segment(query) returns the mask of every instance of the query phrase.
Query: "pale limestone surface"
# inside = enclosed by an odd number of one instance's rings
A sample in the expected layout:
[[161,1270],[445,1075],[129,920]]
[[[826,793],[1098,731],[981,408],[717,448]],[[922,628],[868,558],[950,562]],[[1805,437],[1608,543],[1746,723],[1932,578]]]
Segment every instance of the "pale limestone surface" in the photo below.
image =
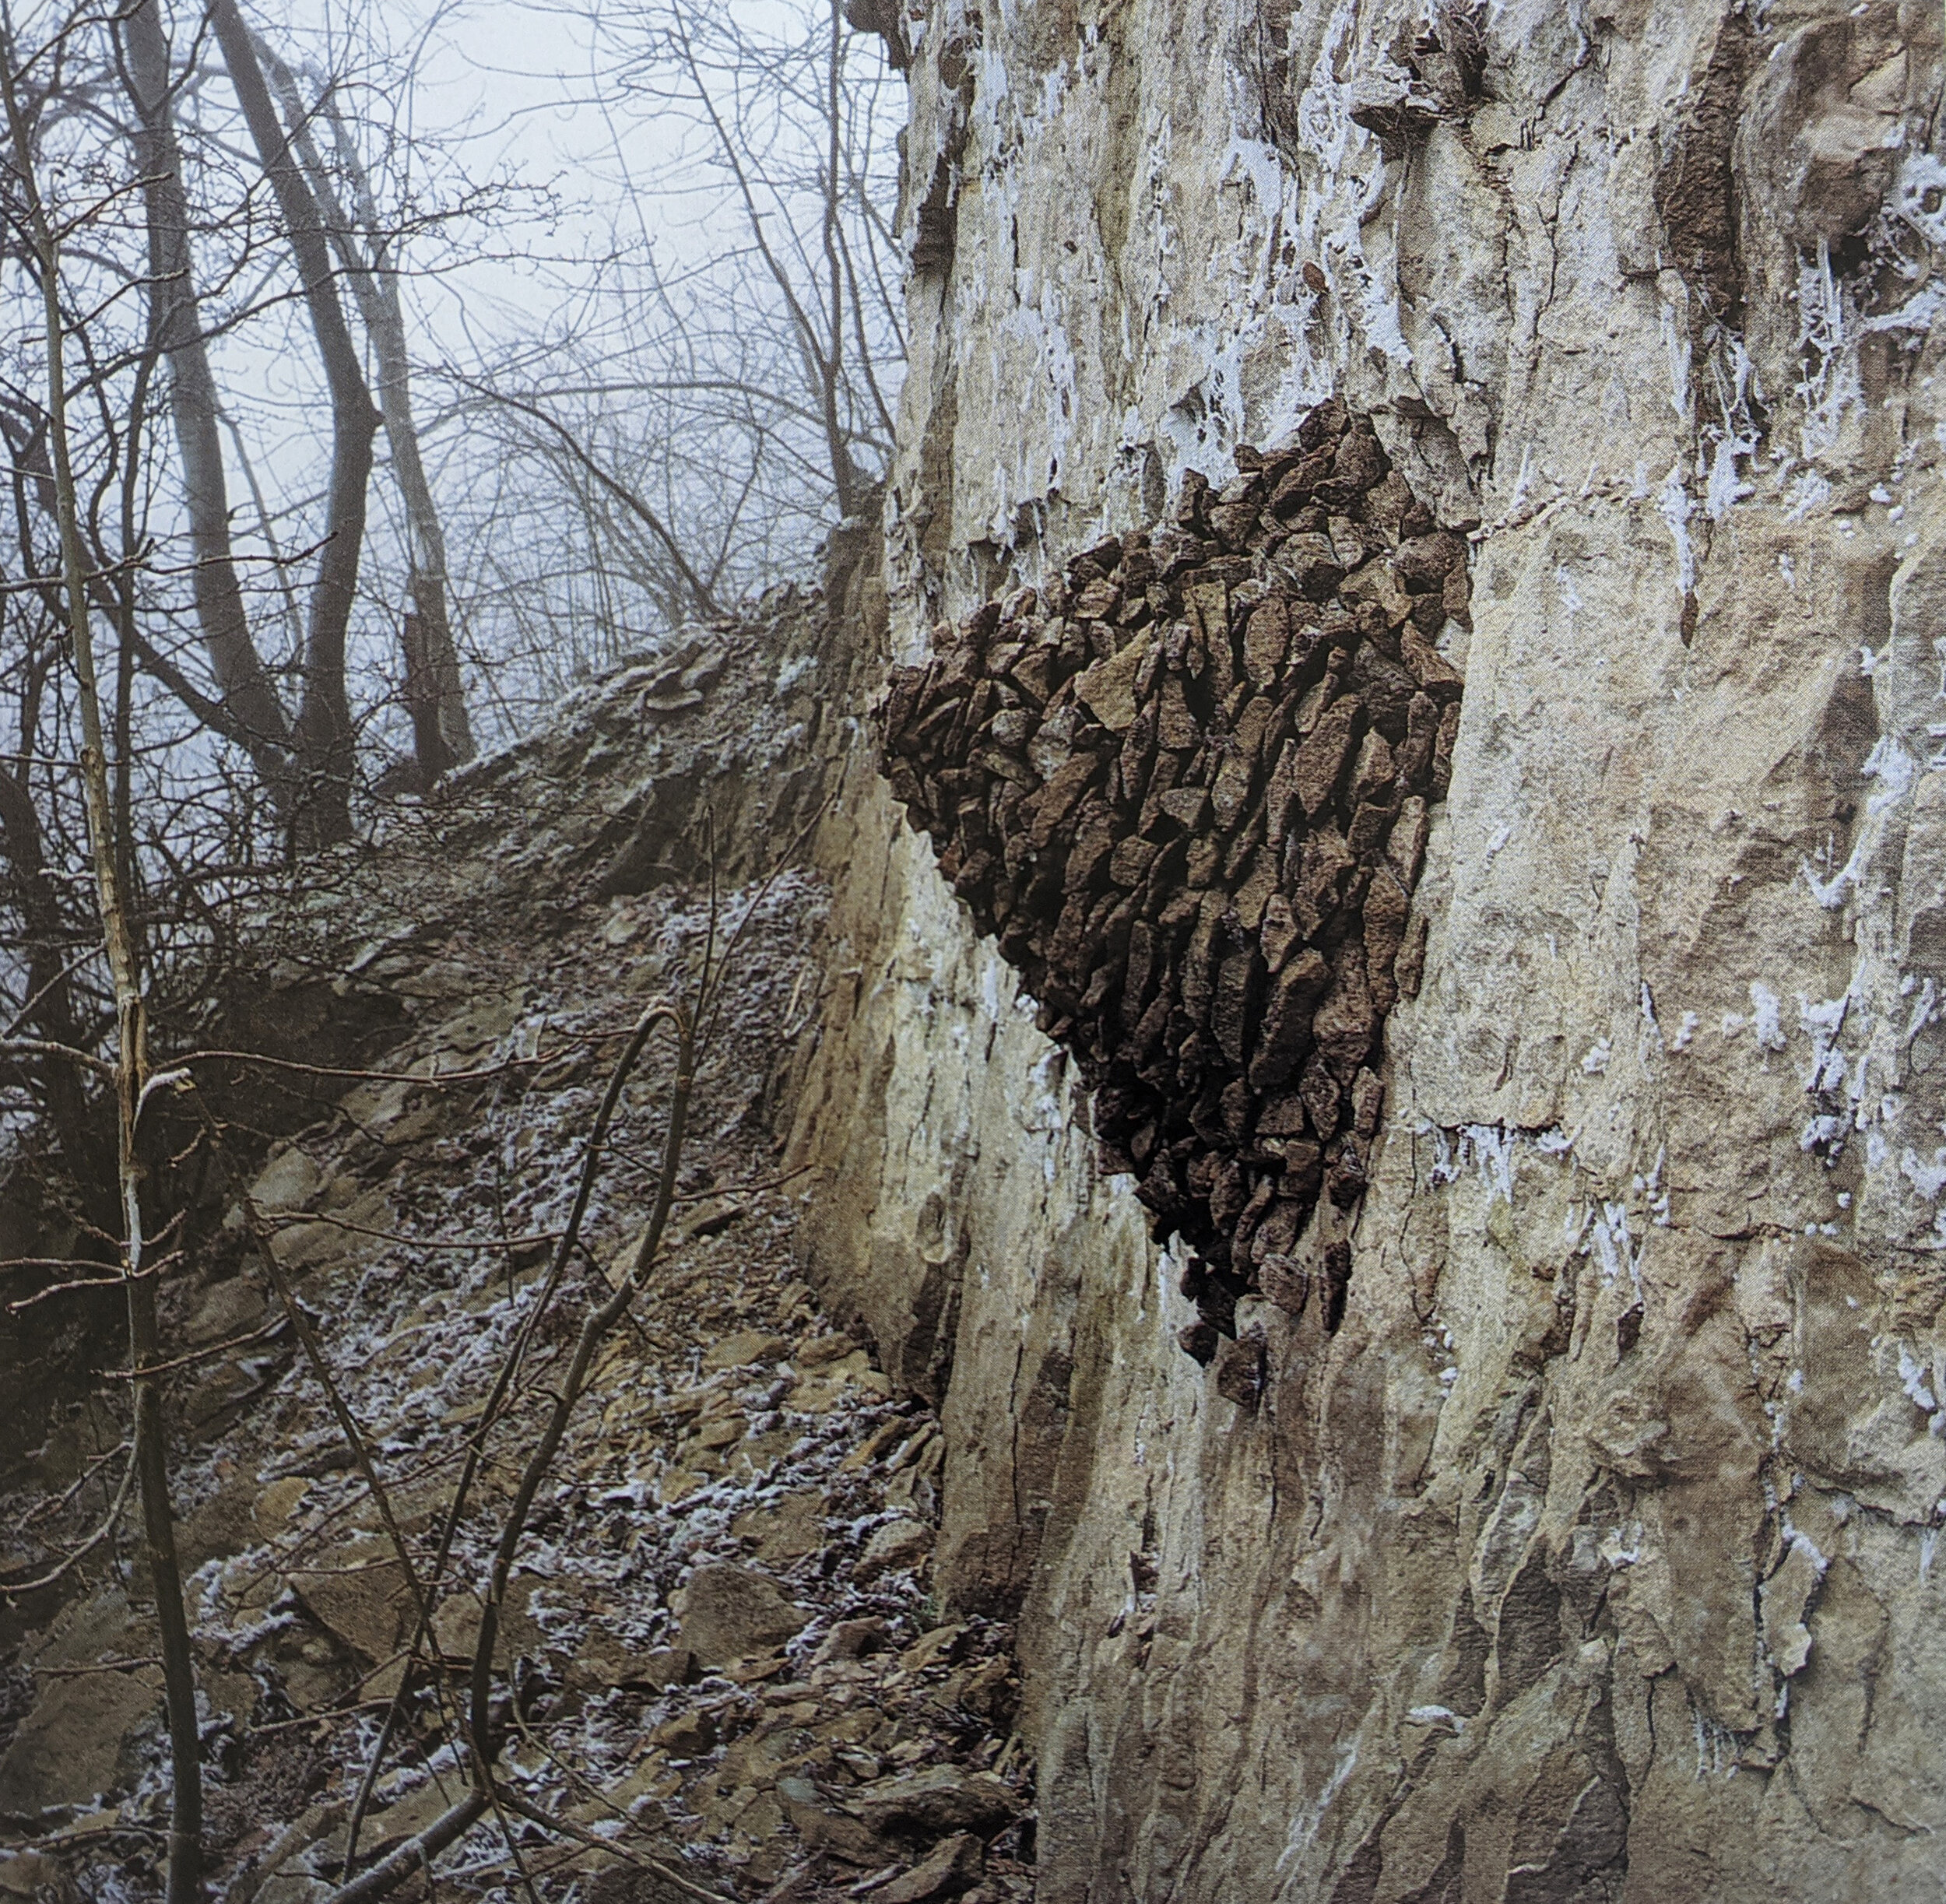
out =
[[[915,57],[905,218],[922,227],[901,455],[887,510],[892,651],[922,652],[929,625],[1162,511],[1186,467],[1224,480],[1237,441],[1273,447],[1328,392],[1372,412],[1393,456],[1446,520],[1477,520],[1473,631],[1455,775],[1416,902],[1431,925],[1424,988],[1388,1024],[1388,1111],[1338,1336],[1246,1302],[1269,1337],[1270,1388],[1254,1417],[1219,1397],[1172,1338],[1190,1316],[1128,1189],[1096,1174],[1064,1067],[880,785],[855,766],[824,836],[838,947],[796,1151],[829,1168],[813,1267],[878,1340],[888,1372],[944,1398],[943,1592],[960,1606],[1020,1611],[1041,1785],[1044,1900],[1909,1899],[1946,1895],[1932,1835],[1946,1825],[1946,1563],[1932,1564],[1946,1498],[1946,501],[1940,475],[1946,242],[1937,6],[1516,0],[1490,9],[1479,97],[1430,61],[1414,89],[1392,58],[1406,4],[933,4]],[[1350,115],[1376,104],[1421,118],[1388,154]]]

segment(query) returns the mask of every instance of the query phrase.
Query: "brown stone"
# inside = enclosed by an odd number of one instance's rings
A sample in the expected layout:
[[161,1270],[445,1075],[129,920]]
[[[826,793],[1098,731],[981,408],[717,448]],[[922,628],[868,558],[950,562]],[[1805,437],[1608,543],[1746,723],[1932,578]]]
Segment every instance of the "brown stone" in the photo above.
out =
[[1157,844],[1132,835],[1117,842],[1109,862],[1109,877],[1117,886],[1133,889],[1140,887],[1159,849]]
[[1248,1333],[1225,1343],[1218,1351],[1214,1364],[1214,1383],[1219,1393],[1249,1413],[1256,1411],[1264,1385],[1264,1349],[1262,1338]]
[[957,1765],[946,1764],[898,1773],[865,1785],[852,1795],[852,1802],[867,1827],[883,1837],[931,1842],[957,1832],[991,1832],[1009,1823],[1018,1814],[1019,1805],[1009,1786],[990,1772],[968,1772]]
[[1363,1157],[1354,1138],[1343,1139],[1335,1154],[1328,1158],[1326,1172],[1326,1187],[1333,1204],[1346,1209],[1363,1195],[1368,1185]]
[[1445,576],[1453,567],[1465,564],[1466,545],[1463,539],[1447,533],[1438,533],[1407,539],[1400,543],[1392,558],[1400,579],[1407,588],[1414,594],[1440,592]]
[[1298,792],[1297,765],[1299,743],[1292,739],[1283,741],[1268,778],[1264,805],[1267,839],[1274,852],[1280,850],[1292,827],[1303,824],[1303,811]]
[[1259,1035],[1247,1073],[1252,1087],[1260,1091],[1273,1088],[1288,1077],[1301,1060],[1311,1042],[1310,1021],[1313,1006],[1330,981],[1331,968],[1320,954],[1308,947],[1287,960],[1272,989]]
[[1064,888],[1070,894],[1088,891],[1106,868],[1114,851],[1123,824],[1104,797],[1092,794],[1087,796],[1079,810],[1074,838],[1065,864]]
[[1321,1054],[1315,1052],[1303,1068],[1298,1092],[1305,1106],[1308,1123],[1321,1140],[1327,1143],[1338,1133],[1341,1110],[1341,1089]]
[[1295,1316],[1301,1314],[1310,1292],[1311,1278],[1307,1270],[1291,1256],[1274,1251],[1266,1252],[1258,1266],[1259,1286],[1265,1297],[1287,1314]]
[[1260,1137],[1284,1137],[1301,1136],[1307,1127],[1302,1099],[1298,1093],[1287,1091],[1265,1098],[1259,1110],[1256,1126]]
[[[1363,913],[1363,938],[1368,982],[1375,992],[1393,986],[1395,960],[1404,939],[1410,905],[1402,886],[1389,868],[1381,868],[1374,874],[1365,897]],[[1380,1009],[1389,1009],[1390,998],[1382,1002]]]
[[1377,483],[1387,471],[1383,454],[1368,427],[1348,430],[1340,442],[1333,462],[1331,482],[1318,487],[1320,496],[1348,501]]
[[1109,660],[1095,664],[1077,678],[1075,694],[1105,727],[1114,732],[1125,732],[1135,721],[1138,710],[1135,683],[1150,645],[1146,638],[1128,642]]
[[1337,912],[1343,880],[1358,863],[1344,838],[1333,827],[1318,827],[1305,838],[1294,886],[1290,894],[1293,915],[1306,937],[1315,936],[1324,922]]
[[694,1759],[708,1753],[716,1743],[718,1735],[714,1716],[707,1711],[685,1710],[652,1727],[648,1734],[649,1743],[676,1759]]
[[1101,762],[1092,754],[1077,754],[1059,768],[1041,790],[1027,803],[1029,840],[1035,852],[1045,849],[1061,824],[1069,817],[1100,772]]
[[1209,508],[1208,518],[1211,529],[1226,548],[1235,550],[1245,547],[1257,524],[1259,508],[1253,501],[1217,504]]
[[1352,1126],[1360,1136],[1368,1140],[1376,1134],[1382,1112],[1384,1082],[1370,1069],[1361,1069],[1352,1086]]
[[862,1821],[844,1811],[808,1779],[789,1778],[778,1780],[776,1791],[790,1822],[808,1847],[827,1853],[854,1866],[869,1867],[883,1864],[889,1846]]
[[1380,856],[1392,824],[1394,810],[1393,803],[1395,790],[1387,787],[1383,798],[1364,802],[1357,806],[1346,834],[1347,852],[1360,863],[1368,863]]
[[1161,796],[1158,803],[1161,811],[1184,829],[1194,833],[1203,826],[1210,810],[1210,796],[1206,789],[1199,786],[1178,787]]
[[1273,686],[1288,657],[1291,647],[1291,626],[1284,598],[1277,595],[1253,608],[1246,625],[1244,645],[1245,671],[1250,680],[1259,688],[1267,689]]
[[1255,783],[1258,752],[1273,709],[1267,698],[1260,697],[1247,704],[1239,715],[1234,732],[1224,743],[1220,763],[1211,787],[1210,798],[1217,825],[1226,830],[1234,826],[1249,799]]
[[1429,792],[1432,799],[1444,799],[1450,782],[1452,755],[1460,724],[1460,705],[1456,700],[1443,710],[1438,737],[1435,743]]
[[1384,627],[1396,627],[1406,622],[1411,612],[1411,599],[1393,571],[1390,558],[1381,557],[1365,563],[1356,572],[1345,577],[1338,590],[1340,599],[1354,606],[1368,602],[1378,609]]
[[1351,796],[1354,803],[1361,804],[1376,801],[1391,792],[1396,776],[1393,751],[1382,736],[1375,730],[1367,732],[1361,746],[1351,775]]
[[1189,708],[1182,676],[1172,673],[1164,677],[1158,704],[1157,734],[1159,744],[1166,750],[1193,750],[1201,743],[1201,727]]
[[1245,1047],[1250,1021],[1252,996],[1258,962],[1255,952],[1245,949],[1224,959],[1220,964],[1210,1017],[1211,1029],[1227,1060],[1240,1068],[1245,1061]]
[[981,1838],[974,1832],[960,1832],[942,1841],[923,1862],[873,1894],[879,1904],[923,1904],[923,1901],[957,1896],[978,1883],[985,1872],[984,1847]]
[[1407,667],[1418,685],[1438,698],[1449,698],[1458,694],[1463,687],[1463,678],[1438,652],[1428,636],[1415,627],[1409,626],[1400,632],[1400,653]]
[[1361,945],[1348,943],[1340,949],[1333,971],[1330,989],[1312,1018],[1312,1031],[1317,1047],[1333,1073],[1341,1082],[1350,1082],[1372,1049],[1376,1017],[1367,982]]
[[1298,749],[1293,770],[1295,795],[1306,816],[1315,818],[1330,802],[1363,725],[1364,708],[1357,697],[1347,696],[1333,703]]
[[769,1650],[796,1635],[809,1622],[810,1614],[789,1600],[775,1582],[754,1570],[731,1563],[712,1562],[697,1569],[683,1592],[678,1612],[683,1642],[704,1665],[718,1665]]
[[1430,824],[1424,799],[1414,795],[1404,799],[1389,834],[1386,846],[1386,862],[1402,889],[1409,894],[1416,885],[1423,859]]
[[1268,971],[1273,975],[1280,971],[1291,948],[1301,937],[1287,896],[1274,891],[1266,899],[1259,925],[1259,946]]
[[1298,532],[1287,537],[1277,550],[1276,560],[1280,571],[1300,594],[1314,601],[1323,601],[1331,595],[1344,578],[1344,571],[1334,546],[1327,535]]
[[1352,680],[1365,704],[1368,722],[1393,741],[1403,740],[1407,735],[1410,703],[1418,688],[1413,676],[1399,662],[1391,659],[1376,642],[1362,644],[1354,659]]
[[933,1530],[920,1521],[904,1518],[890,1522],[873,1531],[852,1572],[852,1579],[859,1585],[867,1584],[887,1573],[912,1571],[922,1566],[933,1549]]
[[1083,621],[1098,621],[1112,617],[1120,602],[1121,593],[1119,585],[1109,578],[1102,578],[1086,583],[1074,596],[1070,611],[1074,618]]
[[1421,983],[1427,940],[1428,921],[1422,915],[1409,925],[1407,938],[1396,959],[1394,967],[1395,981],[1400,996],[1407,999],[1417,998]]

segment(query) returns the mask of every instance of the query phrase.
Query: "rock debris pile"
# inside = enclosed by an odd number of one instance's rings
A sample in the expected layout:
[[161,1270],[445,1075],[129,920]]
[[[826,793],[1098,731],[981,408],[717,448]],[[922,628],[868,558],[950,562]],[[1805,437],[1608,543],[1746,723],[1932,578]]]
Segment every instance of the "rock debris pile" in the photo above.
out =
[[[800,1058],[817,1038],[826,887],[811,869],[774,864],[816,805],[848,712],[838,605],[796,595],[738,626],[697,631],[579,690],[541,729],[395,814],[382,850],[340,866],[335,890],[287,898],[256,929],[278,958],[272,1001],[324,998],[375,1027],[369,1069],[279,1112],[287,1139],[258,1165],[249,1191],[383,1477],[431,1601],[432,1646],[409,1669],[415,1610],[387,1529],[288,1330],[236,1207],[162,1286],[161,1309],[184,1364],[170,1394],[175,1493],[205,1720],[206,1848],[212,1892],[241,1904],[321,1904],[345,1879],[351,1807],[383,1714],[404,1682],[405,1713],[360,1831],[360,1868],[404,1844],[449,1805],[461,1779],[454,1688],[476,1642],[488,1555],[581,1316],[621,1273],[653,1197],[676,1057],[654,1040],[620,1098],[574,1267],[491,1433],[479,1428],[494,1372],[540,1298],[619,1039],[651,997],[687,996],[705,945],[736,944],[697,1074],[677,1209],[648,1287],[595,1358],[517,1560],[503,1618],[503,1782],[532,1807],[525,1821],[483,1820],[410,1896],[507,1897],[518,1856],[540,1899],[648,1904],[669,1900],[1015,1903],[1033,1892],[1032,1755],[1013,1728],[1020,1687],[1005,1621],[943,1617],[932,1578],[945,1445],[933,1413],[887,1379],[868,1340],[837,1328],[798,1274],[797,1235],[812,1185],[780,1172],[775,1140]],[[159,1896],[167,1790],[154,1615],[118,1542],[30,1604],[0,1603],[0,1896]],[[43,1566],[47,1535],[92,1524],[125,1431],[97,1397],[53,1403],[46,1446],[0,1479],[0,1565],[16,1578]],[[435,1565],[458,1465],[477,1432],[487,1454],[443,1566]],[[713,905],[695,834],[707,809],[725,885]]]
[[[939,631],[930,662],[894,673],[883,705],[886,774],[915,825],[931,834],[943,873],[1041,1004],[1041,1028],[1074,1055],[1092,1094],[1094,1130],[1109,1168],[1136,1174],[1158,1240],[1178,1233],[1194,1252],[1183,1287],[1200,1311],[1182,1346],[1207,1363],[1234,1329],[1236,1298],[1250,1287],[1301,1311],[1312,1282],[1290,1254],[1322,1194],[1342,1208],[1359,1198],[1383,1098],[1378,1055],[1386,1013],[1418,985],[1424,935],[1410,918],[1432,804],[1446,792],[1463,680],[1442,651],[1449,622],[1469,626],[1467,543],[1436,523],[1386,456],[1369,423],[1334,399],[1312,412],[1287,451],[1238,451],[1239,476],[1217,491],[1192,474],[1170,525],[1090,549],[1044,589],[1025,588]],[[1328,1328],[1342,1309],[1344,1252],[1329,1252],[1320,1294]]]

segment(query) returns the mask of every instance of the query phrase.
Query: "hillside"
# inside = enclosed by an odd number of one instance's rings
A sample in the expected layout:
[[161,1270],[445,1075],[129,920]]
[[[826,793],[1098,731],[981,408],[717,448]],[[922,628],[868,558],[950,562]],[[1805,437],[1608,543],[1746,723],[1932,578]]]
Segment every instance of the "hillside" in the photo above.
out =
[[[1937,7],[1665,0],[848,9],[901,61],[908,362],[883,511],[834,537],[821,595],[781,592],[574,695],[543,730],[400,810],[378,850],[324,859],[265,908],[235,1045],[230,1136],[385,1479],[402,1543],[437,1547],[434,1488],[464,1459],[487,1366],[557,1281],[560,1319],[534,1331],[510,1448],[571,1365],[567,1317],[613,1287],[678,1089],[665,1025],[620,1099],[584,1247],[562,1242],[594,1108],[627,1025],[736,938],[673,1191],[669,1245],[592,1380],[519,1545],[499,1676],[482,1675],[479,1718],[514,1780],[426,1892],[1043,1904],[1641,1904],[1934,1899],[1946,1789],[1946,67]],[[296,1344],[277,1333],[237,1189],[198,1192],[198,1240],[167,1288],[183,1375],[178,1465],[207,1679],[213,1833],[233,1896],[321,1899],[403,1631],[392,1561]],[[16,1613],[0,1885],[153,1893],[158,1816],[142,1580],[123,1550],[92,1554]],[[429,1607],[440,1653],[368,1828],[402,1839],[457,1786],[436,1748],[509,1468],[496,1452]],[[79,1406],[43,1372],[25,1411],[51,1410],[8,1537],[24,1567],[98,1516],[119,1436],[113,1407]]]
[[[504,1644],[518,1709],[506,1763],[532,1803],[565,1819],[561,1834],[510,1821],[532,1873],[602,1874],[595,1895],[823,1898],[880,1871],[885,1895],[936,1895],[897,1872],[938,1864],[950,1890],[988,1867],[988,1896],[1027,1896],[1030,1758],[1010,1727],[1018,1693],[1005,1623],[942,1620],[929,1586],[940,1452],[935,1419],[825,1315],[796,1270],[793,1239],[815,1175],[782,1165],[780,1117],[818,1016],[827,887],[804,852],[820,801],[821,679],[844,659],[822,592],[782,592],[766,617],[708,629],[583,689],[546,729],[395,817],[381,848],[343,869],[332,905],[266,919],[279,989],[353,992],[362,1021],[399,1027],[327,1094],[337,1100],[263,1158],[248,1189],[423,1565],[503,1353],[532,1312],[570,1210],[602,1089],[630,1024],[649,1001],[692,985],[713,932],[725,975],[698,1071],[673,1222],[644,1298],[604,1346],[515,1569]],[[343,1860],[351,1800],[413,1637],[412,1604],[384,1523],[253,1252],[239,1198],[167,1300],[169,1334],[185,1360],[176,1488],[203,1688],[213,1881],[227,1898],[297,1900],[326,1895]],[[153,1887],[164,1803],[155,1649],[140,1571],[121,1542],[16,1613],[0,1784],[7,1887],[136,1896]],[[450,1727],[494,1536],[580,1313],[607,1289],[650,1207],[676,1068],[668,1039],[652,1042],[623,1092],[573,1256],[451,1545],[432,1617],[437,1671],[417,1687],[361,1834],[367,1864],[444,1809],[456,1765]],[[59,1410],[44,1446],[10,1478],[15,1561],[66,1530],[50,1502],[108,1449],[111,1417],[93,1398]],[[507,1835],[489,1821],[448,1856],[461,1885],[507,1874]],[[78,1528],[100,1505],[85,1484],[65,1516]]]

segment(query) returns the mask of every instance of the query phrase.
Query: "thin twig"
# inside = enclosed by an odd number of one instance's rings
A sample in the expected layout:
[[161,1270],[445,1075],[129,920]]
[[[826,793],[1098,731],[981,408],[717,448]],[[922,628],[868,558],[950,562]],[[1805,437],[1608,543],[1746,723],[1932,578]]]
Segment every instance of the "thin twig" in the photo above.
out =
[[0,1583],[0,1596],[11,1600],[57,1583],[89,1553],[111,1536],[118,1523],[137,1473],[135,1463],[131,1458],[110,1509],[93,1533],[51,1571],[37,1579],[23,1582]]
[[490,1801],[486,1793],[472,1790],[419,1835],[403,1843],[364,1873],[332,1894],[326,1904],[373,1904],[463,1836],[488,1811]]
[[664,1165],[655,1204],[627,1271],[611,1295],[585,1317],[578,1340],[545,1428],[522,1476],[495,1554],[473,1659],[470,1725],[477,1767],[490,1765],[490,1721],[494,1652],[501,1605],[535,1497],[559,1447],[597,1346],[638,1291],[658,1254],[672,1207],[695,1074],[695,1028],[693,1017],[672,1006],[660,1006],[646,1015],[652,1022],[667,1018],[676,1027],[680,1049],[665,1145]]
[[531,1248],[540,1245],[553,1245],[559,1241],[560,1232],[549,1231],[510,1238],[486,1237],[450,1239],[427,1238],[361,1224],[325,1211],[283,1213],[265,1218],[275,1235],[316,1222],[358,1235],[421,1249],[456,1252]]
[[286,1326],[286,1318],[280,1315],[254,1330],[185,1354],[171,1360],[147,1364],[141,1371],[111,1369],[99,1372],[103,1379],[128,1382],[156,1374],[170,1372],[210,1360],[276,1336]]
[[[476,1428],[469,1439],[465,1461],[448,1506],[430,1578],[434,1590],[441,1583],[472,1484],[486,1460],[486,1441],[513,1391],[525,1353],[570,1263],[597,1176],[606,1136],[627,1081],[656,1025],[675,1016],[672,1007],[658,1003],[643,1012],[619,1055],[588,1138],[575,1198],[546,1277],[502,1364]],[[367,1765],[348,1826],[346,1869],[353,1867],[359,1832],[385,1755],[402,1714],[404,1698],[430,1624],[422,1620],[410,1644],[407,1670]]]
[[613,1840],[603,1838],[574,1821],[558,1818],[525,1798],[503,1783],[497,1787],[502,1803],[509,1809],[548,1829],[574,1839],[588,1846],[610,1853],[638,1868],[647,1869],[702,1904],[736,1904],[723,1893],[701,1887],[665,1860],[627,1850]]
[[211,1145],[212,1151],[228,1189],[238,1196],[245,1220],[281,1304],[332,1410],[398,1556],[417,1616],[422,1622],[430,1622],[430,1611],[417,1569],[366,1442],[328,1365],[309,1318],[299,1304],[274,1249],[274,1235],[255,1200],[239,1185],[218,1124],[194,1084],[185,1084]]
[[[467,1070],[423,1074],[409,1072],[389,1072],[360,1067],[323,1066],[275,1057],[258,1052],[213,1049],[194,1051],[174,1061],[179,1067],[219,1062],[248,1063],[308,1076],[420,1085],[467,1084],[498,1078],[519,1070],[543,1069],[560,1062],[567,1052],[504,1059],[494,1065]],[[45,1041],[16,1040],[0,1042],[0,1051],[12,1044],[34,1047]],[[83,1056],[65,1046],[52,1046],[54,1052],[78,1058]]]

